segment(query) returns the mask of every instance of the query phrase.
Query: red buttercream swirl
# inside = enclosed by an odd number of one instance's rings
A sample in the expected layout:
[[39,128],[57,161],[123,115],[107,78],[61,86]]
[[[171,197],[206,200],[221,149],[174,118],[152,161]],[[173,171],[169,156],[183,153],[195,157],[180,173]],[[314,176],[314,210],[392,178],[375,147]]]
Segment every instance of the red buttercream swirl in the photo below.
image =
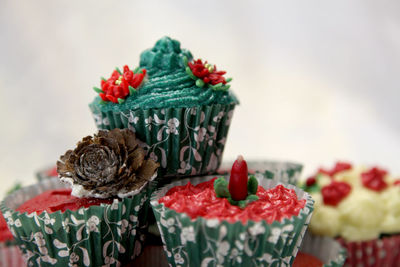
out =
[[29,213],[36,212],[39,214],[46,210],[46,211],[50,213],[58,211],[65,212],[67,209],[72,211],[77,210],[82,207],[87,207],[97,205],[103,203],[112,204],[112,199],[83,198],[78,198],[71,195],[71,189],[57,189],[53,190],[46,191],[39,195],[27,201],[17,208],[16,210],[22,213],[25,212]]
[[361,174],[361,179],[364,186],[370,189],[378,192],[386,188],[389,185],[384,181],[384,177],[387,173],[388,172],[386,170],[380,169],[378,167],[374,167],[368,171]]
[[326,205],[337,206],[340,202],[343,199],[349,194],[351,190],[351,186],[348,183],[344,182],[332,181],[329,185],[322,187],[321,192],[323,199],[324,204]]
[[215,193],[213,185],[215,178],[209,181],[201,183],[195,186],[190,183],[184,186],[176,186],[170,189],[165,196],[160,199],[158,203],[162,203],[167,207],[181,213],[185,213],[193,219],[200,216],[208,219],[215,218],[221,220],[225,220],[231,223],[241,221],[244,225],[248,220],[257,221],[264,220],[270,224],[274,221],[281,221],[285,218],[289,218],[298,215],[301,209],[305,207],[306,199],[298,200],[297,196],[294,190],[288,189],[281,185],[275,187],[267,190],[258,185],[257,195],[260,199],[250,203],[243,209],[230,204],[226,198],[218,198]]
[[0,211],[0,242],[3,242],[14,239],[13,238],[13,236],[9,230],[6,222],[4,218],[2,213]]

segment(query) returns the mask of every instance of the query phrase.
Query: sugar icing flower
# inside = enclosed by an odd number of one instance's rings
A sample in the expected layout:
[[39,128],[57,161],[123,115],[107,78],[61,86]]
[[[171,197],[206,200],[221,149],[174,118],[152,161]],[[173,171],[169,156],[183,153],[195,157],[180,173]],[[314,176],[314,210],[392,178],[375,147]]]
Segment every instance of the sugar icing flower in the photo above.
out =
[[186,67],[186,71],[189,76],[194,80],[195,80],[198,87],[202,87],[206,86],[210,87],[214,90],[227,91],[231,85],[226,84],[232,80],[232,78],[225,79],[224,74],[226,74],[226,71],[218,71],[215,65],[210,64],[206,61],[204,62],[200,59],[194,60],[190,63],[186,57],[184,59],[184,63]]
[[117,68],[113,72],[110,78],[106,80],[107,79],[102,78],[101,85],[101,89],[96,87],[93,88],[99,95],[103,101],[110,101],[114,103],[123,103],[128,96],[135,94],[138,89],[142,83],[144,78],[146,74],[146,69],[135,68],[132,72],[127,65],[125,65],[122,72]]

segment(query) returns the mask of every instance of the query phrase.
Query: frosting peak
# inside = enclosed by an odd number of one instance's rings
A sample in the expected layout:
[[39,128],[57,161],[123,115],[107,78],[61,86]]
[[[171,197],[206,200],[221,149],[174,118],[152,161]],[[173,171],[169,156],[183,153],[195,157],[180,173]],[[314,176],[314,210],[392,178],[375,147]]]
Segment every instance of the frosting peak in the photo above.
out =
[[191,60],[192,56],[190,52],[184,49],[181,49],[179,41],[172,39],[169,37],[164,37],[157,41],[154,47],[143,51],[140,57],[140,66],[147,69],[151,75],[161,71],[173,72],[179,69],[184,68],[183,58],[186,57]]

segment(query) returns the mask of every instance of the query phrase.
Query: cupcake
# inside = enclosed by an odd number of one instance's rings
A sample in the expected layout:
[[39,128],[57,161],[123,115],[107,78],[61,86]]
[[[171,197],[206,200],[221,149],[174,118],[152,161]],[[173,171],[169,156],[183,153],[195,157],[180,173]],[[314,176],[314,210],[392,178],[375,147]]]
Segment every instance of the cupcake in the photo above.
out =
[[140,67],[133,70],[126,66],[121,70],[114,71],[109,79],[103,79],[101,83],[101,88],[94,88],[99,94],[89,106],[99,129],[127,128],[136,133],[137,137],[145,143],[145,147],[151,158],[160,163],[159,173],[162,177],[171,176],[178,176],[197,175],[215,172],[220,164],[234,108],[238,101],[229,88],[230,79],[224,77],[225,71],[217,70],[216,66],[198,59],[194,60],[191,53],[187,50],[181,48],[179,42],[168,37],[164,37],[156,42],[154,47],[144,51],[140,57]]
[[291,185],[283,185],[276,181],[267,179],[258,180],[252,175],[248,180],[248,170],[245,162],[240,156],[232,167],[229,182],[223,177],[218,178],[213,176],[199,177],[174,182],[153,193],[151,200],[151,205],[155,214],[169,264],[173,266],[207,266],[211,265],[248,266],[291,266],[296,255],[313,210],[313,202],[310,196],[298,188]]
[[[148,198],[149,197],[148,182],[154,179],[158,164],[151,160],[146,158],[145,153],[138,145],[134,133],[128,130],[115,129],[111,131],[100,131],[96,135],[83,138],[74,150],[68,150],[57,163],[57,170],[63,183],[56,179],[47,179],[35,185],[20,189],[4,199],[1,204],[1,208],[8,225],[29,265],[42,266],[99,266],[103,265],[118,266],[127,262],[140,254],[144,237],[143,230],[146,226]],[[73,188],[65,189],[65,183],[69,184]]]
[[332,237],[336,238],[348,251],[346,266],[400,266],[400,209],[400,180],[396,179],[385,170],[379,167],[353,167],[351,163],[337,162],[333,169],[319,169],[316,174],[308,178],[303,185],[306,191],[310,192],[315,201],[315,210],[310,225],[310,230],[313,234]]

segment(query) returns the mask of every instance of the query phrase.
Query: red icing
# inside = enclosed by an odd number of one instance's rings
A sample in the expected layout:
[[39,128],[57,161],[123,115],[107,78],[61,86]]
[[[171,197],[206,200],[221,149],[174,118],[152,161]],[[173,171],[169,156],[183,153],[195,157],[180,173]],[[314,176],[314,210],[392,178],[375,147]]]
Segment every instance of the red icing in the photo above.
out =
[[317,258],[309,254],[301,252],[298,252],[298,253],[293,263],[293,267],[322,267],[323,265],[323,263]]
[[205,84],[209,83],[213,85],[220,83],[226,84],[226,79],[222,76],[227,72],[223,71],[217,71],[215,64],[213,67],[215,69],[211,72],[206,68],[205,64],[207,64],[207,60],[203,63],[201,59],[197,59],[192,62],[188,62],[188,65],[192,72],[194,76],[195,76],[203,80]]
[[213,185],[215,178],[211,180],[194,186],[190,182],[184,186],[176,186],[170,189],[165,196],[160,199],[158,203],[164,203],[165,206],[175,210],[175,211],[185,213],[193,219],[200,216],[206,218],[216,218],[220,220],[225,220],[231,223],[240,221],[244,224],[249,220],[255,221],[266,220],[268,224],[277,221],[281,221],[285,218],[298,215],[301,209],[305,206],[306,200],[298,200],[295,191],[291,189],[287,189],[281,185],[275,187],[267,190],[260,186],[258,187],[257,194],[259,200],[250,203],[243,209],[230,204],[227,198],[217,198],[214,189]]
[[312,177],[307,178],[306,182],[306,186],[309,186],[307,187],[314,185],[316,182],[316,177],[314,176],[310,176]]
[[59,211],[63,212],[67,210],[77,210],[82,207],[87,207],[95,205],[99,205],[102,203],[112,204],[112,199],[83,198],[78,198],[71,195],[71,189],[57,189],[47,191],[29,200],[24,203],[16,209],[17,211],[31,213],[36,211],[39,214],[46,210],[48,212],[54,212]]
[[231,195],[232,199],[237,201],[246,199],[246,198],[248,194],[247,184],[248,180],[248,171],[247,164],[243,157],[239,157],[233,164],[230,176],[229,185],[229,191]]
[[399,180],[394,181],[394,185],[400,185],[400,179],[397,179]]
[[324,204],[333,206],[337,206],[341,200],[345,198],[350,192],[351,191],[351,187],[348,183],[344,182],[342,182],[332,181],[329,185],[322,187],[321,192],[323,199]]
[[0,211],[0,242],[3,242],[14,239],[11,233],[8,228],[7,224],[4,218],[2,213]]
[[126,64],[123,68],[123,72],[121,75],[116,69],[114,71],[109,79],[105,81],[103,79],[101,82],[101,88],[104,93],[99,94],[103,101],[110,101],[114,103],[119,103],[117,99],[124,99],[130,94],[129,87],[130,86],[136,89],[139,87],[143,80],[146,73],[146,69],[142,69],[142,73],[135,73],[129,69],[129,68]]
[[350,163],[342,162],[337,162],[332,170],[328,170],[321,168],[319,169],[318,173],[320,173],[328,175],[332,177],[333,176],[338,173],[343,171],[352,169],[352,165]]
[[58,175],[57,168],[56,166],[46,172],[47,175],[51,177],[57,177]]
[[364,186],[372,190],[376,191],[380,191],[386,188],[388,185],[383,179],[387,172],[386,170],[380,169],[378,167],[374,167],[368,171],[361,174],[361,179]]

